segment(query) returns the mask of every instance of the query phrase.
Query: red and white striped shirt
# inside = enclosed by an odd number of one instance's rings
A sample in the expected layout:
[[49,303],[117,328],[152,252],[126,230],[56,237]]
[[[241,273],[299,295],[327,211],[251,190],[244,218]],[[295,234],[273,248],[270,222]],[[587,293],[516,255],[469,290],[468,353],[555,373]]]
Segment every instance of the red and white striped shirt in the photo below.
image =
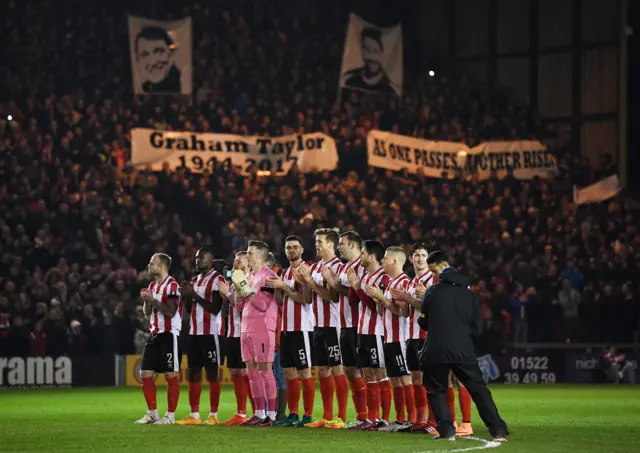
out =
[[[325,301],[316,292],[312,291],[312,300],[316,327],[340,327],[340,322],[339,305],[331,301]],[[340,260],[336,255],[327,262],[320,261],[311,265],[311,276],[313,280],[318,286],[327,287],[327,283],[322,274],[322,270],[326,268],[330,269],[336,274],[338,274],[338,270],[341,264]]]
[[236,309],[235,305],[230,305],[229,308],[228,319],[228,323],[227,338],[239,338],[241,331],[241,313]]
[[383,320],[382,315],[378,313],[376,303],[364,292],[367,285],[379,287],[381,284],[388,285],[390,278],[381,267],[371,274],[366,273],[361,280],[361,289],[357,291],[360,300],[358,329],[357,333],[361,335],[378,335],[382,336],[384,332]]
[[[402,316],[398,316],[392,313],[393,312],[385,307],[384,312],[384,339],[385,343],[394,343],[406,341],[408,337],[409,323],[409,319]],[[411,280],[406,274],[402,273],[389,282],[384,292],[384,296],[393,306],[397,307],[398,305],[397,300],[393,298],[390,291],[393,289],[406,290]]]
[[[284,332],[309,332],[314,330],[315,319],[314,314],[314,308],[312,304],[299,304],[285,294],[283,294],[283,302],[282,325],[281,330]],[[288,267],[282,275],[282,279],[286,286],[297,292],[301,292],[301,285],[294,279],[293,267]]]
[[182,303],[180,299],[179,287],[177,281],[172,276],[167,276],[160,284],[155,280],[151,282],[148,288],[151,292],[154,300],[161,304],[165,304],[172,299],[178,302],[178,307],[173,317],[164,315],[156,309],[152,309],[150,317],[150,332],[154,334],[170,332],[178,336],[181,330],[182,318]]
[[230,304],[228,314],[228,321],[227,338],[240,338],[241,334],[241,312],[236,307],[234,301],[235,296],[235,292],[233,289],[233,284],[229,279],[228,282],[231,288],[230,297]]
[[[194,301],[191,312],[190,329],[190,335],[224,335],[225,328],[221,311],[216,315],[211,313],[201,305]],[[224,281],[224,277],[213,269],[205,275],[201,274],[191,280],[197,295],[208,301],[212,301],[213,292],[219,291],[219,283]]]
[[[352,328],[357,326],[359,315],[359,300],[355,292],[350,292],[350,296],[340,294],[339,308],[340,314],[340,328]],[[345,287],[350,288],[350,283],[347,276],[349,270],[353,268],[357,276],[358,276],[361,280],[365,273],[365,269],[361,264],[360,258],[359,258],[346,264],[341,265],[338,274],[339,283]]]
[[[410,311],[409,320],[409,333],[408,340],[417,339],[426,339],[426,332],[419,327],[418,322],[420,311],[411,305],[409,307]],[[434,283],[434,277],[431,271],[427,270],[421,275],[413,278],[407,288],[407,292],[411,298],[416,298],[416,285],[421,284],[427,288]]]

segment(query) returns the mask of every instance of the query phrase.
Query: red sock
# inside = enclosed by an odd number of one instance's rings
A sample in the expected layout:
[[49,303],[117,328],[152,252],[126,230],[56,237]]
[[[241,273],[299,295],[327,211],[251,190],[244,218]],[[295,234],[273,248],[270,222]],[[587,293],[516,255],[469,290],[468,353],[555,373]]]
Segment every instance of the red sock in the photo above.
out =
[[360,377],[351,382],[351,387],[353,400],[357,415],[358,420],[367,420],[367,397],[366,384],[363,378]]
[[146,378],[142,378],[142,389],[146,402],[149,411],[157,410],[156,391],[156,387],[154,379],[151,377]]
[[382,419],[388,422],[390,417],[392,397],[392,393],[390,381],[388,379],[378,383],[380,390],[380,396],[382,411]]
[[199,405],[201,394],[201,390],[202,386],[201,382],[188,382],[188,391],[189,403],[192,413],[199,413]]
[[349,386],[347,378],[345,374],[344,374],[334,377],[336,391],[336,395],[338,403],[338,418],[345,422],[346,422],[346,416],[348,400],[348,390]]
[[306,379],[301,382],[303,395],[304,416],[311,417],[313,413],[315,393],[315,387],[313,377],[311,377]]
[[428,414],[428,418],[427,423],[431,426],[436,426],[435,416],[432,409],[431,405],[428,399],[427,398]]
[[251,393],[250,388],[249,378],[248,374],[242,375],[245,382],[246,394],[248,396],[252,409],[252,413],[255,413],[255,401]]
[[410,384],[403,387],[405,400],[406,409],[407,415],[407,419],[413,423],[417,422],[416,421],[416,410],[415,401],[414,388],[412,384]]
[[426,419],[427,396],[425,387],[421,385],[417,386],[414,385],[415,404],[416,408],[416,412],[417,423],[425,423]]
[[405,416],[405,401],[404,388],[401,386],[397,387],[393,387],[393,395],[394,403],[396,414],[396,420],[403,424],[406,421]]
[[299,414],[299,409],[300,393],[301,385],[300,381],[298,377],[287,381],[287,386],[286,390],[287,398],[287,403],[290,414]]
[[462,415],[462,423],[471,423],[471,407],[472,399],[470,394],[466,388],[462,386],[458,388],[458,396],[459,404]]
[[167,379],[167,395],[168,407],[167,412],[171,413],[175,413],[177,407],[179,396],[179,390],[180,392],[179,384],[177,376]]
[[221,383],[218,381],[209,381],[210,397],[210,413],[217,414],[219,407],[220,398],[221,390]]
[[455,397],[455,391],[453,387],[448,387],[446,395],[447,403],[448,406],[451,413],[451,416],[454,423],[456,422],[456,418]]
[[248,390],[245,386],[245,381],[243,376],[238,374],[231,374],[232,378],[237,405],[237,414],[242,415],[246,415],[246,403]]
[[328,420],[333,420],[333,400],[335,389],[334,381],[332,376],[327,376],[329,377],[320,378],[320,389],[323,402],[323,419]]
[[377,382],[369,382],[366,389],[368,410],[368,420],[374,423],[378,420],[380,411],[380,395],[379,386]]

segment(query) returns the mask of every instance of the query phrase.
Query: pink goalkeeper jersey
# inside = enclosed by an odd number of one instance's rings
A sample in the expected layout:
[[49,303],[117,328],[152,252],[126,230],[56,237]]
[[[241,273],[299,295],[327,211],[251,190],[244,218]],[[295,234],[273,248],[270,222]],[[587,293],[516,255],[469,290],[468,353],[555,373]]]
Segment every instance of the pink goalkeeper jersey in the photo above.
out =
[[269,267],[265,265],[258,272],[250,274],[249,281],[249,285],[254,294],[250,297],[236,300],[235,305],[242,314],[241,329],[241,333],[251,333],[271,331],[275,332],[276,328],[278,308],[275,298],[275,292],[267,292],[262,290],[265,286],[266,279],[277,276]]

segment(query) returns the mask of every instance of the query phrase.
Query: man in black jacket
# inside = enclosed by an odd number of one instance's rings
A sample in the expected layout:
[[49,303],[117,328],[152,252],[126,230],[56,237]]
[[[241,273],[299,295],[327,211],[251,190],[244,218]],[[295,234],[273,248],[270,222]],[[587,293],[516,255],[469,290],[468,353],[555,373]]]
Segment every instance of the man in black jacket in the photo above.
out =
[[482,320],[478,303],[469,286],[469,279],[448,264],[445,256],[440,250],[430,253],[427,261],[429,268],[437,277],[438,283],[429,287],[425,295],[418,324],[428,333],[426,342],[421,354],[421,365],[424,373],[423,383],[428,392],[428,397],[436,419],[438,434],[435,439],[455,440],[456,434],[445,396],[447,390],[449,374],[452,371],[461,383],[466,386],[478,409],[479,414],[495,441],[502,442],[506,440],[509,433],[505,422],[501,419],[477,362],[473,341],[480,333]]

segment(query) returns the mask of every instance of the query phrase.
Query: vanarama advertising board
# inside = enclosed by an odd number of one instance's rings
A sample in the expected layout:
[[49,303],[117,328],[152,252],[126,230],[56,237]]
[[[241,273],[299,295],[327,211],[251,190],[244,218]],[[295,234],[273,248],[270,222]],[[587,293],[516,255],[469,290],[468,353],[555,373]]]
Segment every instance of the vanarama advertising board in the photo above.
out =
[[72,385],[72,360],[68,357],[0,357],[0,387],[63,387]]

